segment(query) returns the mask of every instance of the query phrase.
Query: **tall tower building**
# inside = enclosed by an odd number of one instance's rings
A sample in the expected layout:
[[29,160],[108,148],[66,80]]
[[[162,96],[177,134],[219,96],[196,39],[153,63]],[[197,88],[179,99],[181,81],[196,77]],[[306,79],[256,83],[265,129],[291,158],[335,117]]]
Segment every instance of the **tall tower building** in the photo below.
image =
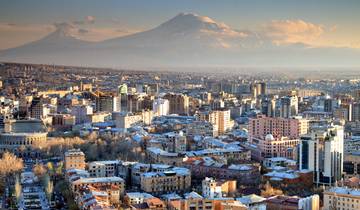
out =
[[230,110],[224,108],[222,109],[210,111],[200,112],[199,115],[199,120],[201,120],[209,122],[213,125],[218,132],[216,135],[221,135],[233,127],[234,123],[231,119]]
[[127,103],[128,95],[127,97],[128,93],[128,88],[127,84],[122,84],[118,86],[118,94],[120,98],[120,111],[127,111],[127,105],[128,107]]
[[342,126],[333,126],[328,128],[324,129],[313,130],[310,134],[305,135],[300,138],[300,141],[298,157],[299,165],[300,170],[309,170],[314,172],[314,183],[321,184],[325,184],[330,185],[341,179],[343,170],[343,154],[344,132]]
[[354,103],[352,105],[351,121],[360,121],[360,103],[358,102]]
[[169,100],[170,109],[169,110],[170,114],[188,115],[189,109],[189,98],[187,95],[181,94],[168,93],[162,98]]
[[298,100],[297,96],[285,96],[280,99],[280,117],[287,118],[291,118],[292,116],[296,116],[298,113]]
[[261,101],[261,110],[262,114],[266,115],[268,117],[275,117],[276,107],[276,100],[274,99],[269,98],[265,98],[265,99]]
[[96,98],[96,111],[98,112],[105,111],[112,112],[116,112],[120,111],[120,97],[112,95],[104,94],[100,93]]
[[156,116],[168,115],[169,113],[169,101],[167,99],[157,98],[159,99],[155,99],[153,103],[153,111]]

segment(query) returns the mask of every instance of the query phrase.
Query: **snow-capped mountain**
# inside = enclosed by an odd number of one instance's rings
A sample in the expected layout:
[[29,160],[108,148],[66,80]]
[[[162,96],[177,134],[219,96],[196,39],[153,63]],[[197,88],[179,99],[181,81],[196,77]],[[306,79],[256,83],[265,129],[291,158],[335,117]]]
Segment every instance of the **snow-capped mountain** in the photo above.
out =
[[33,63],[51,63],[68,65],[141,68],[146,67],[160,67],[164,66],[175,67],[188,66],[279,66],[315,66],[339,64],[339,60],[345,65],[360,65],[358,57],[360,53],[358,50],[343,48],[311,48],[302,44],[296,44],[280,46],[274,44],[266,35],[249,31],[235,30],[223,23],[216,22],[210,18],[190,13],[182,13],[150,30],[94,43],[80,40],[73,35],[77,29],[69,24],[56,24],[57,30],[37,41],[15,48],[0,52],[0,61],[28,62]]

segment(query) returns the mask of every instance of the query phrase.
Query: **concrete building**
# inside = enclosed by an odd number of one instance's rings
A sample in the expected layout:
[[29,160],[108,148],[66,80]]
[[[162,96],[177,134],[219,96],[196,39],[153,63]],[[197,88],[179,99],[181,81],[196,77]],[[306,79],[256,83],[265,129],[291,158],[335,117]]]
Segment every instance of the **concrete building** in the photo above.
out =
[[113,113],[113,119],[117,128],[129,128],[133,125],[137,123],[143,123],[147,125],[151,124],[153,117],[153,112],[151,111],[140,111],[142,112],[134,113],[127,113],[119,112]]
[[299,142],[299,135],[307,133],[309,125],[308,120],[304,119],[275,118],[267,117],[263,115],[259,115],[255,118],[250,118],[248,126],[248,141],[253,144],[257,146],[260,153],[257,158],[260,160],[263,158],[280,157],[284,157],[292,159],[296,159],[296,149]]
[[298,100],[297,96],[286,96],[281,98],[280,99],[280,117],[285,118],[290,118],[294,116],[298,115]]
[[345,154],[343,166],[344,167],[344,171],[345,177],[355,177],[353,176],[360,178],[360,152],[358,151],[359,152],[348,153],[350,154]]
[[181,131],[179,132],[173,132],[165,134],[166,139],[168,144],[167,147],[168,147],[168,151],[171,152],[178,153],[185,152],[187,147],[187,138],[183,132]]
[[148,172],[141,174],[140,178],[141,188],[144,192],[155,194],[160,194],[172,192],[185,192],[190,189],[191,185],[191,174],[189,170],[185,168],[175,167],[170,170],[168,170],[161,172]]
[[314,183],[321,184],[326,184],[330,185],[341,179],[343,171],[343,163],[344,155],[343,150],[344,134],[343,127],[339,126],[333,126],[326,128],[320,128],[311,132],[310,134],[302,136],[300,139],[299,152],[299,158],[298,158],[300,170],[307,170],[314,171]]
[[36,98],[34,98],[31,102],[30,109],[29,107],[30,112],[30,116],[31,118],[40,119],[46,118],[47,115],[50,114],[50,111],[48,107],[43,103],[42,98],[38,97]]
[[216,198],[229,197],[233,196],[236,191],[236,180],[216,180],[213,178],[206,177],[202,182],[202,191],[203,197],[208,198]]
[[218,110],[214,110],[210,111],[200,112],[198,115],[199,120],[204,121],[210,122],[213,126],[217,132],[216,136],[224,134],[225,132],[229,130],[233,127],[234,123],[231,119],[231,114],[230,109],[220,109]]
[[261,152],[261,158],[283,157],[291,159],[296,159],[296,149],[299,143],[299,139],[291,139],[287,137],[276,138],[271,134],[267,134],[269,135],[266,135],[264,140],[255,138],[253,138],[253,142],[257,145]]
[[275,196],[271,197],[266,200],[267,205],[266,209],[269,210],[319,210],[320,208],[320,200],[319,196],[315,194],[311,196],[303,198],[300,198],[296,196]]
[[150,198],[154,198],[155,197],[148,193],[134,192],[130,192],[126,193],[124,200],[127,205],[139,204],[143,203],[146,199]]
[[300,135],[307,133],[309,128],[309,124],[308,120],[299,118],[293,119],[279,118],[275,118],[267,117],[264,115],[259,115],[254,118],[250,118],[248,125],[249,138],[249,142],[253,142],[254,138],[260,139],[264,139],[267,134],[272,134],[275,138],[279,137],[287,137],[293,139],[299,138]]
[[65,152],[64,156],[64,160],[65,170],[73,169],[77,169],[84,170],[86,166],[85,159],[85,154],[79,149],[72,149]]
[[165,202],[159,199],[160,198],[152,197],[154,198],[150,198],[144,199],[143,203],[138,204],[134,204],[130,205],[130,208],[133,210],[166,210],[167,208]]
[[[100,177],[98,178],[81,178],[72,182],[71,183],[71,188],[73,192],[73,193],[77,193],[81,191],[82,189],[91,187],[98,188],[99,188],[108,193],[111,197],[115,196],[119,199],[116,200],[120,200],[120,196],[124,196],[125,187],[125,183],[123,179],[119,177]],[[115,189],[115,191],[113,190],[111,189]]]
[[189,111],[189,97],[186,95],[182,94],[168,93],[163,98],[168,100],[170,105],[169,112],[171,114],[188,115]]
[[213,177],[218,179],[235,180],[240,184],[257,184],[260,180],[260,167],[255,165],[247,164],[234,164],[228,165],[214,160],[210,158],[189,158],[183,162],[183,166],[191,170],[193,177],[200,178]]
[[71,113],[74,117],[75,115],[76,124],[80,124],[88,122],[88,115],[92,115],[93,113],[93,107],[92,107],[88,105],[76,105],[71,107]]
[[201,136],[203,137],[210,136],[212,137],[217,136],[218,132],[216,129],[217,129],[217,126],[213,126],[210,122],[204,121],[194,121],[193,123],[189,124],[186,128],[186,136],[190,138],[191,139],[196,136]]
[[155,99],[153,103],[153,107],[152,109],[154,113],[155,117],[156,116],[168,115],[169,113],[169,108],[170,110],[169,104],[169,100],[160,98],[156,99]]
[[118,174],[118,167],[120,163],[120,161],[116,160],[110,160],[108,161],[95,161],[88,163],[88,170],[89,172],[91,177],[108,177],[117,176]]
[[351,121],[360,121],[360,103],[358,102],[354,103],[352,103],[352,108]]
[[243,196],[235,200],[239,201],[246,206],[248,210],[266,210],[266,198],[254,194],[250,194],[252,195]]
[[343,187],[333,187],[325,191],[323,200],[324,208],[322,209],[330,210],[335,209],[352,210],[356,210],[360,209],[360,190],[358,189],[354,189]]
[[121,106],[120,97],[110,94],[105,94],[101,92],[97,92],[99,93],[95,96],[96,111],[99,112],[104,112],[102,111],[110,112],[116,112],[120,111],[121,108],[119,107]]
[[166,151],[156,147],[148,147],[146,150],[146,156],[151,163],[157,163],[166,164],[170,165],[179,166],[182,164],[184,157],[184,155],[179,153],[171,152]]

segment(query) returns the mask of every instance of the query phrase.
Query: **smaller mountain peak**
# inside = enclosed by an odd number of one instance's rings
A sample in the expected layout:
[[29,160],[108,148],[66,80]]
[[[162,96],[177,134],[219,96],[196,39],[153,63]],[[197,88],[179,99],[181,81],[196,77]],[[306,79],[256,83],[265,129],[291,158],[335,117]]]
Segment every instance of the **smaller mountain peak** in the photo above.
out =
[[217,23],[214,20],[209,17],[205,16],[201,16],[195,13],[189,13],[184,12],[180,13],[172,19],[186,19],[196,21],[208,23]]
[[74,37],[73,34],[73,33],[77,28],[73,25],[69,23],[65,22],[61,22],[63,23],[56,23],[53,25],[57,28],[56,29],[53,34],[58,36],[61,37]]

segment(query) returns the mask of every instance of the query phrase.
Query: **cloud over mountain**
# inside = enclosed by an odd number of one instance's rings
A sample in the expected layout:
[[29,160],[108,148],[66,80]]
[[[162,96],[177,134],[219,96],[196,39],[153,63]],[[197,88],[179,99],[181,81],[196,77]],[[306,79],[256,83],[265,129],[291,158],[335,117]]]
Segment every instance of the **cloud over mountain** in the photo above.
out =
[[290,44],[299,43],[308,44],[320,37],[324,32],[324,28],[323,26],[301,20],[272,20],[269,24],[265,26],[266,34],[277,44]]
[[192,66],[320,66],[344,64],[348,66],[359,66],[360,62],[357,58],[360,54],[359,50],[346,48],[318,47],[311,45],[327,30],[324,26],[299,20],[272,21],[263,31],[256,32],[248,30],[240,30],[234,29],[224,23],[220,23],[208,17],[190,13],[180,13],[180,14],[152,29],[128,35],[95,42],[84,41],[111,34],[124,32],[116,28],[103,28],[103,29],[87,27],[70,23],[55,23],[56,30],[40,40],[12,49],[0,52],[0,61],[51,63],[73,65],[142,68],[168,66],[173,67]]

